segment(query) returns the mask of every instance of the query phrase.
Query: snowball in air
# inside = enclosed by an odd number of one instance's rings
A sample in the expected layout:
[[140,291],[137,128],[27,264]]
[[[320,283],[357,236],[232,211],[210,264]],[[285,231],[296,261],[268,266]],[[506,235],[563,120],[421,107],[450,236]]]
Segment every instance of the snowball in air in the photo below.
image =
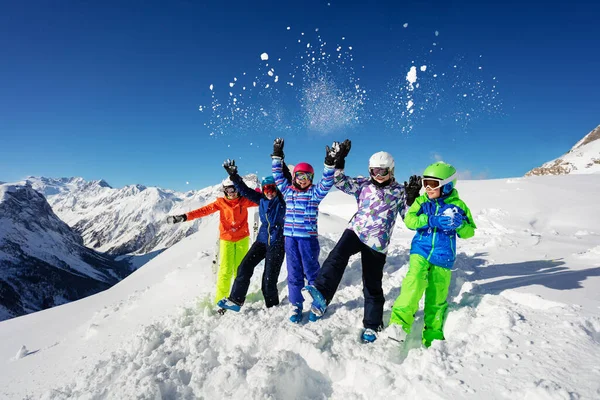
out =
[[427,67],[426,65],[422,65],[420,68],[421,71],[424,72],[426,71]]
[[408,23],[404,23],[403,26],[405,28],[409,27],[408,26]]
[[417,79],[417,71],[415,66],[411,66],[410,70],[409,71],[406,76],[406,79],[411,85],[415,83]]
[[262,58],[260,59],[264,61],[268,60],[268,55],[265,51],[265,53],[262,53],[260,57]]
[[210,84],[209,88],[212,92],[213,88],[213,84]]

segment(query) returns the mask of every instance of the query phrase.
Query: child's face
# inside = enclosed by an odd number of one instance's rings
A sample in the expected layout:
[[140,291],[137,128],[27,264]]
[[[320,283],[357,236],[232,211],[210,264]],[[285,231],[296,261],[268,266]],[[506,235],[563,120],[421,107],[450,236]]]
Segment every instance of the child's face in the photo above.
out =
[[373,179],[379,183],[383,183],[389,180],[390,180],[391,176],[389,173],[387,176],[382,176],[384,177],[377,175],[378,176],[373,176]]
[[429,199],[436,199],[440,197],[441,193],[441,187],[439,187],[435,189],[431,189],[430,187],[426,187],[425,190],[427,194]]
[[311,185],[312,173],[298,172],[297,172],[295,176],[295,180],[299,187],[303,189],[305,189],[309,186]]

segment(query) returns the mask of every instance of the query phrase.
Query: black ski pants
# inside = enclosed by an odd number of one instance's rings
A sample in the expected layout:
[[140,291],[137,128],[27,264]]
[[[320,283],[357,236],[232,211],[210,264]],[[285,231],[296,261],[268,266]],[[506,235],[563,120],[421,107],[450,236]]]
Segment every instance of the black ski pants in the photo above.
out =
[[361,253],[364,306],[363,327],[380,330],[383,325],[383,309],[385,301],[382,286],[383,269],[386,259],[386,254],[378,252],[364,244],[352,230],[346,229],[340,239],[323,264],[315,281],[315,286],[321,293],[329,305],[338,287],[351,256],[359,252]]
[[269,246],[265,243],[259,242],[258,241],[253,244],[239,266],[235,280],[230,294],[229,299],[240,305],[244,304],[250,283],[255,268],[264,258],[265,262],[265,267],[263,275],[261,288],[265,301],[267,307],[271,307],[279,304],[279,298],[277,286],[278,279],[284,257],[284,243],[283,238],[273,243]]

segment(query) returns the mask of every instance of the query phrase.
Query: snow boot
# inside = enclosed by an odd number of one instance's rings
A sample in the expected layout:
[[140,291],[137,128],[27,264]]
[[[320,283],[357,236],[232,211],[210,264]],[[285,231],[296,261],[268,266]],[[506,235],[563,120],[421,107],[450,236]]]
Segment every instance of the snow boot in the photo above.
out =
[[311,312],[315,314],[319,318],[323,316],[327,308],[326,302],[324,298],[317,288],[311,285],[303,287],[302,291],[308,296],[312,299],[311,308]]
[[239,312],[241,308],[241,306],[227,298],[224,298],[218,302],[216,305],[222,309],[227,310],[236,311],[234,312]]
[[318,316],[311,310],[309,314],[309,318],[308,318],[310,322],[315,322],[322,318],[320,317],[322,316]]
[[303,317],[302,311],[303,313],[303,307],[302,303],[298,303],[296,304],[292,304],[291,317],[290,315],[289,320],[293,323],[299,324],[302,321]]
[[365,343],[370,343],[374,342],[377,338],[377,332],[370,328],[368,328],[363,331],[362,336],[362,341]]

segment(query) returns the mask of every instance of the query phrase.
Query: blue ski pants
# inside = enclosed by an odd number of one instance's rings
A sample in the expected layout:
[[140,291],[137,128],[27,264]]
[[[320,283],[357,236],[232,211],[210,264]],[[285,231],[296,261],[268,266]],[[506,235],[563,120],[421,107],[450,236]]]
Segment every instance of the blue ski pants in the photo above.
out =
[[300,291],[305,285],[305,278],[310,286],[313,284],[320,267],[318,259],[320,251],[320,246],[317,237],[303,238],[285,237],[285,254],[287,258],[289,301],[293,304],[301,304],[305,301]]

